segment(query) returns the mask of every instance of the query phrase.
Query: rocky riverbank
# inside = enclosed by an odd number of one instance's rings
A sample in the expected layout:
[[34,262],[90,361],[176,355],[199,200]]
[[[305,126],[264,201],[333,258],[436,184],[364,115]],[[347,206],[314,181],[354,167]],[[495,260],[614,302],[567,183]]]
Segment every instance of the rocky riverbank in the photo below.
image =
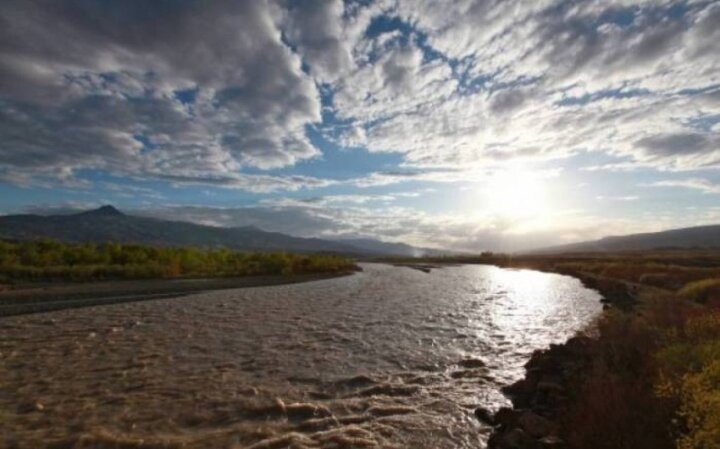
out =
[[[488,441],[488,449],[580,449],[570,447],[560,436],[560,424],[559,419],[571,402],[575,391],[592,368],[593,356],[598,340],[584,336],[577,336],[560,345],[551,345],[549,349],[536,351],[526,365],[526,374],[524,378],[504,388],[503,393],[511,400],[513,407],[505,407],[492,414],[484,409],[478,409],[475,413],[479,420],[496,427]],[[626,311],[632,310],[639,292],[637,286],[613,279],[607,279],[575,273],[563,273],[577,277],[587,287],[599,291],[603,296],[606,308],[613,307]]]
[[549,349],[535,352],[526,366],[526,377],[502,390],[512,400],[513,408],[502,408],[492,415],[479,408],[476,413],[479,419],[496,427],[488,442],[488,449],[566,449],[567,446],[558,434],[559,427],[557,419],[570,401],[573,388],[591,366],[594,340],[587,337],[575,337],[561,345],[552,345]]

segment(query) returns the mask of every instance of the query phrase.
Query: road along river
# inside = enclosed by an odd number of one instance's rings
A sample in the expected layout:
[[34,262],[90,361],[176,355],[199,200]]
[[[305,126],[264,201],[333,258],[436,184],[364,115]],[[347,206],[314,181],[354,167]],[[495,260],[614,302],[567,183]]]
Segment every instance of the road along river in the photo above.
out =
[[496,408],[508,403],[498,389],[522,377],[524,364],[534,350],[563,341],[588,326],[601,311],[600,296],[572,278],[553,274],[479,266],[446,267],[426,273],[409,268],[365,263],[361,274],[301,284],[217,291],[174,298],[0,318],[0,427],[0,447],[193,448],[482,448],[490,430],[472,414],[476,407]]

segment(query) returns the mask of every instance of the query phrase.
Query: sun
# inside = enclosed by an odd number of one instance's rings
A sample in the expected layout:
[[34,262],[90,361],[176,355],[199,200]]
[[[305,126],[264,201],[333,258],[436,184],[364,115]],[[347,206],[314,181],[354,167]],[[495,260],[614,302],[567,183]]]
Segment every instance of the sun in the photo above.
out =
[[528,171],[512,170],[494,174],[487,185],[486,192],[490,212],[506,218],[528,218],[540,216],[547,212],[548,206],[546,191],[546,180],[536,174]]

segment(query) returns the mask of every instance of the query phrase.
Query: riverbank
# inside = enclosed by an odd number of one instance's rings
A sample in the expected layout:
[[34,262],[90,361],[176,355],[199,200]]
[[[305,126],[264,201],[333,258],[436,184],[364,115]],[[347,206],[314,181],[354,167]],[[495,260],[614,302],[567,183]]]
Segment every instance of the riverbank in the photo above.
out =
[[[598,290],[610,307],[598,321],[596,338],[576,337],[564,344],[534,353],[527,365],[525,378],[503,390],[513,403],[513,409],[501,409],[491,418],[495,429],[488,445],[489,449],[539,448],[594,449],[641,448],[663,449],[720,447],[720,378],[718,371],[720,352],[720,299],[708,280],[691,280],[699,274],[717,279],[718,263],[705,253],[700,259],[684,253],[674,259],[675,264],[637,264],[630,259],[624,267],[616,261],[604,271],[605,277],[565,269],[590,288]],[[684,286],[676,279],[691,278]],[[657,268],[664,274],[648,273]],[[705,288],[697,295],[688,294]],[[672,253],[664,259],[671,261]]]
[[161,279],[143,280],[133,280],[75,283],[20,284],[11,289],[0,291],[0,317],[92,306],[178,297],[207,291],[291,284],[327,279],[349,275],[355,271],[347,271],[332,273],[320,273],[293,275],[253,276],[234,278]]
[[526,366],[526,373],[524,378],[504,388],[503,392],[512,402],[512,408],[503,408],[491,415],[478,414],[495,428],[488,442],[488,449],[578,449],[638,447],[660,449],[674,447],[675,426],[672,421],[678,417],[678,404],[670,398],[658,397],[655,392],[658,371],[652,360],[658,344],[646,327],[642,313],[635,308],[648,309],[640,297],[647,293],[638,288],[634,292],[613,288],[601,292],[607,304],[623,307],[606,309],[598,324],[597,334],[592,338],[582,335],[571,338],[565,343],[534,352]]
[[[487,444],[489,449],[602,449],[637,448],[668,449],[702,449],[720,446],[720,253],[708,251],[658,251],[648,253],[536,256],[515,257],[496,255],[447,259],[452,263],[479,263],[511,268],[525,268],[574,276],[603,295],[606,309],[592,338],[578,335],[564,343],[535,352],[527,363],[525,378],[502,389],[514,406],[495,411],[476,409],[477,418],[495,428]],[[421,263],[442,263],[435,258]]]

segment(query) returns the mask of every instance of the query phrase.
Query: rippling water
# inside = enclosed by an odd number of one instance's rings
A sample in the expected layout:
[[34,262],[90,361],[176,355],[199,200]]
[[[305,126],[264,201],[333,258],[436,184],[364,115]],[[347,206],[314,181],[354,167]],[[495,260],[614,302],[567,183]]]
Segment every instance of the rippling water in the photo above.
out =
[[533,350],[564,340],[586,326],[600,312],[599,296],[572,278],[529,271],[505,270],[487,266],[466,266],[437,269],[428,274],[408,268],[366,264],[362,274],[303,284],[210,292],[181,298],[46,313],[0,320],[0,423],[7,429],[0,433],[0,446],[28,448],[59,447],[319,448],[377,447],[418,448],[482,448],[490,430],[476,420],[472,411],[479,406],[495,408],[506,403],[498,388],[523,376],[523,365]]

